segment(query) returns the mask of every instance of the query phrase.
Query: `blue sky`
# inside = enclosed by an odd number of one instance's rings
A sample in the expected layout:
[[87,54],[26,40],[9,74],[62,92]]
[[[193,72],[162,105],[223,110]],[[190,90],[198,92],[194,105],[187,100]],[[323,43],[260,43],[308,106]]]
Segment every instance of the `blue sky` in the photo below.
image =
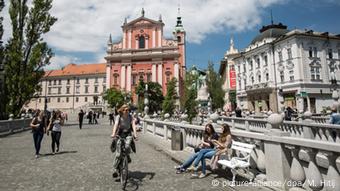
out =
[[[244,49],[259,32],[258,31],[262,26],[270,23],[270,11],[272,10],[275,24],[279,22],[287,25],[289,29],[311,29],[315,31],[326,31],[336,34],[340,34],[340,0],[223,0],[108,0],[54,0],[51,14],[57,17],[58,21],[44,38],[52,48],[55,55],[47,69],[55,69],[60,68],[70,63],[96,63],[105,62],[104,58],[107,41],[110,33],[114,41],[119,41],[122,37],[121,26],[125,17],[130,21],[141,16],[141,8],[144,7],[146,17],[157,20],[161,13],[164,24],[164,36],[170,39],[175,25],[179,7],[185,29],[187,33],[187,67],[189,68],[194,64],[200,68],[205,69],[209,60],[213,61],[216,69],[229,45],[230,37],[234,36],[235,47],[240,50]],[[4,15],[4,40],[10,36],[10,24],[7,12],[8,5],[0,15]]]
[[190,66],[194,64],[203,69],[207,67],[208,60],[212,60],[215,64],[215,68],[218,68],[219,63],[229,46],[230,36],[234,35],[234,42],[237,49],[241,50],[248,46],[254,37],[259,33],[259,29],[264,25],[270,24],[270,12],[272,9],[274,23],[278,23],[280,22],[288,26],[288,29],[310,29],[316,31],[323,32],[327,31],[334,34],[340,34],[340,0],[334,1],[326,1],[309,0],[305,1],[291,1],[277,5],[277,4],[264,9],[261,12],[261,23],[253,27],[249,30],[238,32],[231,31],[227,29],[221,33],[209,35],[201,44],[188,43],[187,50],[187,65]]

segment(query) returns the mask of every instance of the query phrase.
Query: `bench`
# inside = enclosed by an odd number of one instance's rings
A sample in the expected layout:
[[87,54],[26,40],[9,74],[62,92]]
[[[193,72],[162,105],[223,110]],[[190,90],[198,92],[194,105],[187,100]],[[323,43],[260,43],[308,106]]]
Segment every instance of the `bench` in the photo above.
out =
[[231,148],[233,151],[240,152],[238,153],[244,157],[233,157],[229,160],[226,159],[218,160],[218,163],[231,169],[232,175],[233,173],[232,184],[230,185],[234,186],[235,184],[235,178],[237,173],[237,169],[244,169],[249,170],[250,162],[250,155],[253,150],[256,147],[254,146],[256,145],[239,142],[233,140]]

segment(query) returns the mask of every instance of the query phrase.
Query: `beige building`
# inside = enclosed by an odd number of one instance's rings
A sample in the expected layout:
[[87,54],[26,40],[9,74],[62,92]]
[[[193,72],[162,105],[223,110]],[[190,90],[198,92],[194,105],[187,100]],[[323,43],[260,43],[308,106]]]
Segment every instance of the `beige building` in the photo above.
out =
[[41,87],[41,92],[37,92],[37,96],[31,100],[31,102],[25,107],[35,109],[44,109],[45,105],[45,98],[48,109],[58,109],[64,111],[70,111],[82,109],[87,110],[87,109],[102,110],[105,108],[105,103],[102,98],[102,94],[106,89],[106,64],[85,64],[79,65],[73,64],[69,64],[60,70],[55,70],[47,71],[40,83]]

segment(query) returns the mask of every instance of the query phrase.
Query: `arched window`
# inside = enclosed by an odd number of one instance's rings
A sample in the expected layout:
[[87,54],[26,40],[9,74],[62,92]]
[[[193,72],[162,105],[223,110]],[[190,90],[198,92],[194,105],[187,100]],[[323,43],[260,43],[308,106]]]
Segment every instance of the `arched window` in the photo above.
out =
[[144,36],[140,36],[139,39],[139,48],[141,49],[145,48],[145,37]]
[[180,42],[181,42],[181,36],[177,36],[177,41]]

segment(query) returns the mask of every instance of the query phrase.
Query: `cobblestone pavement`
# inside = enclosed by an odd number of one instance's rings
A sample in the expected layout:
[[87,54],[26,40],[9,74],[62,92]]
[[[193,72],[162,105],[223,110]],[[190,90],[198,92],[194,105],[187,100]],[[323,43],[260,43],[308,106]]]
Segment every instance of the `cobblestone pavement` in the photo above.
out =
[[[0,139],[0,190],[90,190],[121,190],[120,183],[115,181],[112,177],[112,154],[109,149],[111,128],[108,124],[94,125],[85,125],[81,131],[75,123],[62,126],[61,148],[59,153],[52,155],[50,146],[51,142],[51,137],[45,135],[42,144],[41,152],[42,156],[36,160],[34,157],[34,150],[32,134],[28,131],[1,138]],[[222,181],[227,180],[223,177],[214,179],[216,175],[210,175],[203,179],[191,179],[189,173],[176,175],[173,167],[178,164],[160,150],[149,144],[144,140],[146,136],[141,135],[137,143],[137,154],[131,155],[132,161],[129,167],[130,175],[128,186],[126,190],[221,190],[235,190],[234,188],[226,187],[222,188]],[[212,186],[212,181],[219,181],[220,185],[215,187]],[[236,190],[251,190],[251,188],[236,188]],[[264,188],[258,188],[255,190],[269,190]]]

